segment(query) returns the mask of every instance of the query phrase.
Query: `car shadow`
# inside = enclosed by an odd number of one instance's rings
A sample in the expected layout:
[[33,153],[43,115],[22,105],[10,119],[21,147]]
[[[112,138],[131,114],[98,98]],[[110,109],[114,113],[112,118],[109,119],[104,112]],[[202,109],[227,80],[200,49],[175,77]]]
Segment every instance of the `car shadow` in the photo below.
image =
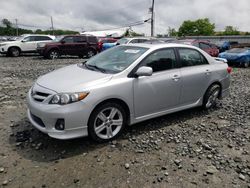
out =
[[[113,142],[103,143],[97,143],[88,138],[82,138],[67,140],[59,140],[51,138],[47,135],[42,133],[33,127],[30,123],[27,118],[23,118],[12,126],[12,133],[9,137],[9,143],[19,155],[23,157],[33,161],[44,162],[55,162],[59,160],[59,159],[68,158],[79,155],[90,153],[91,151],[106,147],[112,150]],[[202,110],[201,108],[195,108],[187,110],[163,116],[149,120],[127,127],[121,136],[116,141],[116,147],[121,148],[123,140],[128,140],[131,136],[135,137],[153,130],[158,130],[163,128],[167,126],[172,126],[176,124],[182,123],[192,118],[197,118],[201,117],[205,115],[209,115],[209,111]],[[217,110],[220,108],[216,108],[212,110]]]

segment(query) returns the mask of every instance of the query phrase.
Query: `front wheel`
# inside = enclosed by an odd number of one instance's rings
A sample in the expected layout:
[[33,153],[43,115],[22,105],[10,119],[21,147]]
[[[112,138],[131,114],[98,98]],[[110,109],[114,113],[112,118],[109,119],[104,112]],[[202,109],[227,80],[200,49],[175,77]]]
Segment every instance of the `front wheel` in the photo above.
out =
[[120,135],[124,128],[126,123],[126,115],[125,111],[121,105],[114,103],[106,103],[96,108],[91,115],[89,120],[88,127],[89,134],[93,140],[97,141],[98,142],[106,142],[112,140]]
[[20,50],[18,48],[14,47],[13,47],[9,49],[9,52],[10,56],[15,57],[21,56],[20,55]]
[[58,50],[52,50],[48,52],[50,53],[48,55],[49,59],[55,59],[59,58],[59,54]]
[[204,96],[203,103],[203,108],[205,109],[209,109],[215,106],[218,99],[219,98],[220,90],[221,89],[219,85],[217,84],[213,84],[215,85],[210,86],[206,92]]

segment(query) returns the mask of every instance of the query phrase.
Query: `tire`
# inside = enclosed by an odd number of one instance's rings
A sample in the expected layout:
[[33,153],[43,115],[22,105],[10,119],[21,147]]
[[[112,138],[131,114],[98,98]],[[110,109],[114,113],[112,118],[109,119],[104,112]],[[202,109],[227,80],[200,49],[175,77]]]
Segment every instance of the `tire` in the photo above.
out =
[[95,54],[96,56],[96,51],[93,49],[89,49],[87,53],[87,57],[90,58],[94,56]]
[[217,101],[218,100],[221,88],[218,84],[214,84],[210,86],[206,92],[204,96],[203,103],[202,107],[205,109],[209,109],[215,106]]
[[249,61],[246,60],[246,61],[242,63],[242,65],[244,68],[248,68],[249,66]]
[[49,51],[48,56],[49,59],[58,59],[60,55],[58,50],[54,49],[53,49]]
[[[109,102],[101,105],[96,108],[92,113],[89,120],[88,125],[88,131],[89,135],[94,141],[99,142],[106,142],[112,140],[116,138],[121,134],[124,129],[126,125],[127,120],[127,116],[125,111],[122,106],[116,103]],[[113,122],[116,121],[116,123]]]
[[19,48],[15,47],[11,47],[8,52],[9,52],[9,55],[13,57],[17,57],[20,56],[21,51],[20,50]]

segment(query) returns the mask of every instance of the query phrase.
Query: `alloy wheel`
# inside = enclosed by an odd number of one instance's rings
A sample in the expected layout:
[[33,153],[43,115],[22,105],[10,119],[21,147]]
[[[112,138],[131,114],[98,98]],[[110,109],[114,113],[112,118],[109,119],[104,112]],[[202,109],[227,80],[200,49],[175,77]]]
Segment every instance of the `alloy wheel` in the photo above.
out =
[[59,53],[56,51],[51,51],[50,54],[50,59],[57,59],[59,57]]
[[218,89],[220,88],[216,89],[210,94],[210,95],[208,99],[206,104],[206,108],[210,108],[211,107],[215,104],[217,99],[218,99],[220,90]]
[[122,127],[123,123],[123,116],[121,112],[118,108],[112,107],[108,107],[110,108],[106,108],[99,112],[95,119],[94,124],[94,130],[96,135],[100,138],[105,140],[110,139],[116,136],[120,131]]
[[88,58],[92,57],[96,54],[92,51],[94,50],[89,50],[87,54]]

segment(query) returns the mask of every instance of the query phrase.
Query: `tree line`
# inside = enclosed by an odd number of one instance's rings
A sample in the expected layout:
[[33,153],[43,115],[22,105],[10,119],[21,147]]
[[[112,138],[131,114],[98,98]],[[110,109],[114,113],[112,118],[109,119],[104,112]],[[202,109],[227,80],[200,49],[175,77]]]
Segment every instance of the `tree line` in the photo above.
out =
[[20,28],[19,27],[17,31],[17,28],[7,19],[2,19],[1,23],[2,23],[3,26],[0,26],[0,36],[13,36],[25,34],[39,34],[56,35],[64,35],[75,34],[79,34],[79,32],[70,30],[66,30],[56,29],[52,31],[53,30],[46,30],[38,29],[34,31],[32,30]]
[[209,19],[207,18],[203,18],[205,19],[198,19],[193,21],[191,20],[187,20],[182,23],[178,30],[169,27],[168,30],[168,36],[180,36],[178,37],[187,36],[209,36],[216,35],[214,36],[229,35],[249,35],[250,33],[248,32],[240,32],[236,27],[230,26],[226,26],[224,29],[224,31],[215,31],[215,23],[211,23]]

